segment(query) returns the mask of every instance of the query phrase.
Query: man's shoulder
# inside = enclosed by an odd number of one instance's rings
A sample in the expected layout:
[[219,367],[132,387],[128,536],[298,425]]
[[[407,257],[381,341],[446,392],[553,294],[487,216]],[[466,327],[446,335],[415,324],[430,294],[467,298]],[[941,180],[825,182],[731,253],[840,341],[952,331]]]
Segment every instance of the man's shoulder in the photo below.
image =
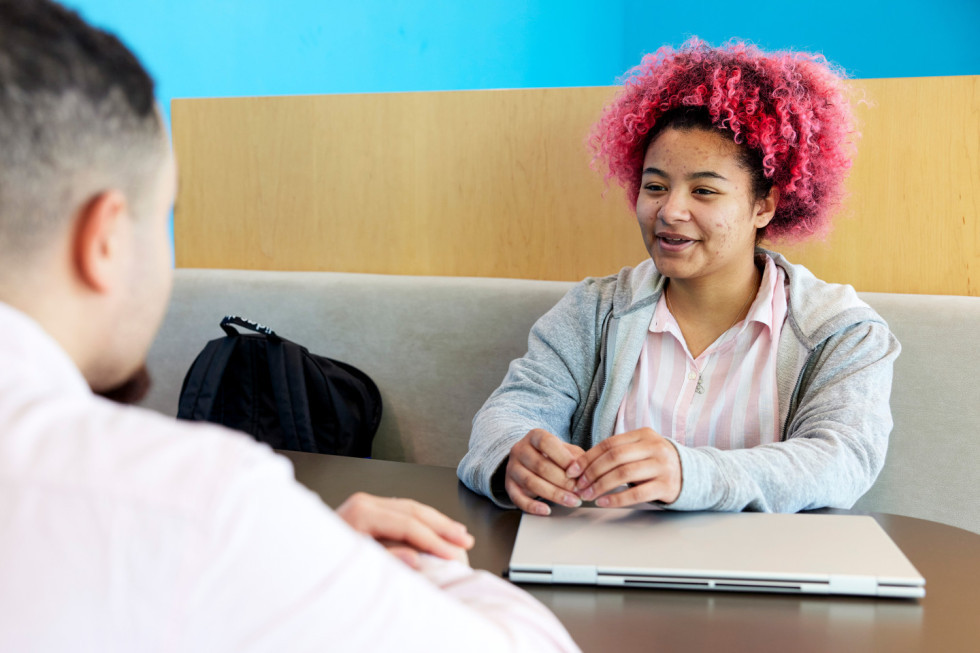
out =
[[[2,538],[6,554],[0,561],[0,608],[22,616],[27,632],[41,633],[67,597],[79,597],[74,609],[79,625],[70,635],[95,647],[107,635],[132,645],[120,647],[140,651],[162,641],[235,640],[240,632],[224,616],[257,614],[256,605],[298,605],[309,598],[313,575],[326,580],[334,562],[325,554],[317,560],[309,552],[342,540],[348,551],[360,542],[314,496],[294,482],[289,461],[247,437],[208,424],[186,423],[138,408],[121,407],[91,396],[61,396],[60,400],[10,402],[0,394],[0,522],[6,527]],[[289,561],[290,576],[278,577],[284,568],[276,556]],[[12,631],[0,627],[0,642],[8,641]],[[11,609],[19,600],[24,609]]]
[[8,432],[3,447],[17,450],[0,465],[0,473],[11,483],[24,489],[29,486],[54,500],[61,494],[78,497],[88,495],[93,502],[123,510],[158,511],[206,522],[226,494],[245,480],[261,477],[282,480],[293,476],[289,462],[247,436],[214,425],[179,421],[142,408],[122,406],[91,396],[66,398],[56,406],[44,407],[44,401],[22,407],[19,417],[1,426]]

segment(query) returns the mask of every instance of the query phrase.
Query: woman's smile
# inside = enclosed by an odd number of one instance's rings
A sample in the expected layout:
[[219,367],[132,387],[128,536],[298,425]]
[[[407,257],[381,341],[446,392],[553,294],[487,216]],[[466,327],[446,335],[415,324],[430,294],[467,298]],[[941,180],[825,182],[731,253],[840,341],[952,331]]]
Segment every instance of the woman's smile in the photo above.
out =
[[660,249],[667,253],[680,252],[697,243],[697,239],[684,236],[668,232],[656,233],[657,244]]

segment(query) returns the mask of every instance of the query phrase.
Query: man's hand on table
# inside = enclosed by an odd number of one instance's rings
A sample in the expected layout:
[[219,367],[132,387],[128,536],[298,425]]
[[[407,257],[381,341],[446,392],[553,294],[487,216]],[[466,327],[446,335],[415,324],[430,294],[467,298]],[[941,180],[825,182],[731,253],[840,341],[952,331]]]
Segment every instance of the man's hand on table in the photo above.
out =
[[473,547],[474,539],[464,525],[453,520],[431,507],[410,499],[379,497],[361,492],[351,495],[335,512],[355,530],[374,538],[390,552],[414,569],[420,568],[420,553],[426,553],[449,560],[456,560],[468,565],[467,551]]

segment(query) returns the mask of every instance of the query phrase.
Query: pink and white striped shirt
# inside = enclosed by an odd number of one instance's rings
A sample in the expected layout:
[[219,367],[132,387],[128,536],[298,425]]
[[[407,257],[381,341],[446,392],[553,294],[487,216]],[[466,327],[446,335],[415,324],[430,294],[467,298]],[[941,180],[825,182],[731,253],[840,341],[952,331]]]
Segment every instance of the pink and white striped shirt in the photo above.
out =
[[677,323],[667,307],[663,295],[656,308],[632,380],[618,412],[614,434],[649,426],[663,436],[690,447],[709,446],[724,449],[747,448],[778,441],[780,436],[776,376],[776,359],[779,336],[787,315],[785,273],[767,256],[760,287],[745,319],[726,331],[696,359],[692,357]]

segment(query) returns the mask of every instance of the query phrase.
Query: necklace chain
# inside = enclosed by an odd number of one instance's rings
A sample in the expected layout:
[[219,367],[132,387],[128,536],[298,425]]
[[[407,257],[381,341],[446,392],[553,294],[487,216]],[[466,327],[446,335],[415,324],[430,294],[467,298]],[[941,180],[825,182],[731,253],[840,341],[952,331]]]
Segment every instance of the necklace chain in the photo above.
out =
[[[738,322],[740,317],[755,295],[750,295],[747,301],[743,305],[728,328],[725,329],[724,333],[730,330]],[[695,392],[699,394],[704,394],[704,388],[702,384],[702,372],[695,362],[693,363],[697,374],[697,380]],[[673,311],[669,299],[668,288],[665,288],[663,292],[667,308],[676,321],[676,316]]]

